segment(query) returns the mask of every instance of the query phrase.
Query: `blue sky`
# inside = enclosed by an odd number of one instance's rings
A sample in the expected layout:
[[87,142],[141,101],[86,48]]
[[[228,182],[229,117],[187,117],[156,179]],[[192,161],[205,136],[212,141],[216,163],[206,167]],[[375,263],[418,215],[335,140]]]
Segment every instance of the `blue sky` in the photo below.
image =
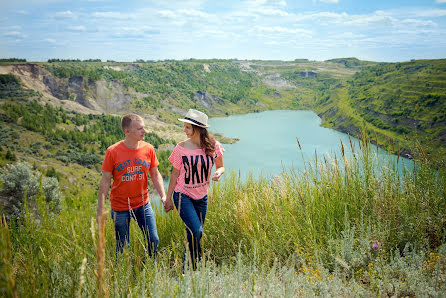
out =
[[49,0],[0,0],[0,58],[12,57],[25,58],[29,61],[45,61],[50,58],[96,58],[120,61],[204,58],[220,58],[293,60],[301,57],[318,61],[341,57],[356,57],[363,60],[384,61],[407,61],[411,59],[434,58],[446,58],[446,0],[302,0],[298,1],[284,0],[249,0],[243,1],[221,0],[151,0],[116,1],[94,0],[61,1]]

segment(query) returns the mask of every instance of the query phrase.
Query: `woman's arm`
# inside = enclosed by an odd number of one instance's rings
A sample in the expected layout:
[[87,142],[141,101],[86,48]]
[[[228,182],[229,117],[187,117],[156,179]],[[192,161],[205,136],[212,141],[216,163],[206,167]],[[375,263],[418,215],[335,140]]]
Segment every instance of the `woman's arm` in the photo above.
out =
[[166,200],[166,204],[164,206],[166,212],[168,212],[173,209],[173,205],[172,198],[173,193],[176,183],[178,177],[180,173],[180,171],[174,167],[172,171],[169,183]]
[[219,181],[219,180],[221,176],[225,171],[225,170],[223,162],[223,157],[221,156],[215,159],[216,170],[212,178],[213,181]]

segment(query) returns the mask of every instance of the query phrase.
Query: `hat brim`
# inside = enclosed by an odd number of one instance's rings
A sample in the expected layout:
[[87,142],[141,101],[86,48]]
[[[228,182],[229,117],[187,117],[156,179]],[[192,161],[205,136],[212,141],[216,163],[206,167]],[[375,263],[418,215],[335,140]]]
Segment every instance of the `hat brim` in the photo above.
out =
[[206,125],[200,125],[189,120],[185,119],[178,118],[178,120],[184,122],[200,127],[205,128],[209,128],[209,125],[205,126]]

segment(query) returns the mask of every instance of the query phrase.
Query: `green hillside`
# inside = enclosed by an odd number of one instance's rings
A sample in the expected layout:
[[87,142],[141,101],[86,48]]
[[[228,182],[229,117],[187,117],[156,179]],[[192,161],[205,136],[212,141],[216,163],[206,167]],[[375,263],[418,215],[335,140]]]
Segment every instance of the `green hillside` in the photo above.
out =
[[[117,82],[132,96],[131,103],[129,108],[156,115],[159,119],[169,121],[179,116],[172,112],[172,108],[196,107],[212,115],[223,115],[231,113],[241,113],[258,111],[268,109],[287,108],[290,104],[290,96],[285,95],[273,102],[270,99],[271,90],[262,82],[258,76],[250,72],[242,71],[237,64],[227,61],[217,61],[211,60],[206,63],[193,61],[137,63],[47,63],[43,66],[50,71],[54,76],[62,80],[66,80],[75,76],[82,76],[85,82],[94,82],[100,80]],[[70,96],[69,91],[63,94],[68,100]],[[89,92],[89,87],[85,85],[85,92]]]
[[[272,109],[313,109],[323,118],[323,124],[358,137],[364,127],[375,140],[389,150],[407,156],[413,156],[413,149],[421,145],[428,159],[441,166],[446,152],[445,111],[446,60],[422,60],[399,63],[378,63],[350,58],[340,58],[321,62],[301,59],[293,61],[199,60],[122,63],[117,62],[77,61],[62,62],[56,60],[46,63],[3,63],[2,67],[10,67],[9,74],[0,75],[0,112],[2,124],[2,132],[6,137],[2,143],[2,163],[6,163],[13,154],[23,156],[32,152],[44,152],[42,158],[51,158],[67,166],[71,162],[92,169],[97,168],[105,148],[122,137],[121,132],[113,126],[118,123],[119,116],[128,111],[136,112],[165,126],[147,135],[151,142],[169,144],[180,139],[181,129],[176,119],[189,108],[197,108],[213,116],[262,111]],[[57,100],[64,103],[70,102],[88,110],[79,114],[80,108],[62,109]],[[11,143],[13,134],[25,148]]]
[[[379,143],[392,151],[398,151],[398,143],[407,157],[414,155],[410,150],[415,148],[420,144],[429,159],[436,162],[439,166],[444,165],[446,150],[446,60],[420,60],[402,63],[388,63],[365,67],[350,78],[340,86],[332,86],[325,96],[319,98],[316,104],[316,109],[321,115],[326,125],[348,132],[355,135],[364,127],[373,135],[376,133]],[[395,140],[396,144],[391,140]]]

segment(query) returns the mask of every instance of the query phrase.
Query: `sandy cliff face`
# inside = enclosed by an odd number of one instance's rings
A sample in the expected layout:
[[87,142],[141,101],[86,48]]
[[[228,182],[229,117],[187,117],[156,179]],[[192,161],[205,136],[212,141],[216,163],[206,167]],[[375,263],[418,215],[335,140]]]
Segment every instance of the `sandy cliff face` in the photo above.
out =
[[[38,92],[42,95],[39,100],[44,103],[48,103],[54,106],[61,107],[65,109],[88,114],[98,114],[102,113],[120,115],[130,112],[134,112],[131,107],[131,103],[134,98],[138,98],[145,95],[125,89],[121,82],[100,80],[96,81],[90,81],[81,76],[73,76],[69,78],[59,78],[53,75],[41,65],[28,63],[29,64],[0,65],[0,74],[11,74],[19,78],[22,84],[25,88],[34,90]],[[180,140],[184,137],[181,129],[173,125],[162,122],[153,115],[143,114],[141,115],[145,120],[148,131],[153,131],[162,137]]]
[[0,65],[0,74],[12,74],[20,79],[25,88],[31,89],[39,92],[42,96],[41,100],[52,104],[56,106],[62,106],[67,109],[74,110],[83,113],[115,113],[120,114],[129,110],[132,96],[129,92],[125,92],[121,83],[113,81],[107,82],[102,80],[96,81],[90,81],[81,76],[73,76],[69,78],[58,78],[54,76],[42,66],[37,64],[17,64],[13,65]]
[[[43,67],[36,64],[16,64],[14,65],[0,65],[0,74],[12,74],[21,80],[21,82],[25,88],[34,90],[42,94],[41,101],[47,103],[49,103],[55,106],[61,106],[66,109],[84,113],[91,113],[95,114],[101,112],[94,105],[86,103],[82,96],[78,100],[70,100],[67,92],[69,86],[68,81],[66,84],[59,79],[52,76],[52,74]],[[75,90],[79,91],[79,88],[76,89],[76,83],[72,82],[71,85],[71,90],[75,91]]]

